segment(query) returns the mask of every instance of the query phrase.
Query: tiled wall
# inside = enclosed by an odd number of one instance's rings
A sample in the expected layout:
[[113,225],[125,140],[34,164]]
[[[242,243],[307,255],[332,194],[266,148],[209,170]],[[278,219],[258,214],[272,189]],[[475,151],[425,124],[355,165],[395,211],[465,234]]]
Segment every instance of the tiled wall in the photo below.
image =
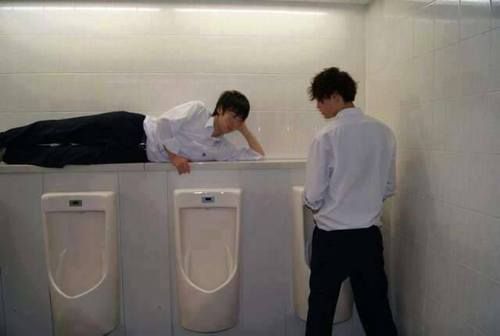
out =
[[500,2],[496,0],[446,0],[424,1],[377,0],[370,5],[366,23],[367,33],[367,109],[393,127],[397,135],[399,150],[398,170],[399,193],[394,203],[391,235],[392,261],[391,276],[395,308],[402,335],[464,335],[487,336],[500,335],[500,138]]
[[[249,97],[252,107],[249,123],[271,157],[304,157],[312,135],[324,123],[305,91],[312,76],[327,66],[337,65],[351,71],[360,85],[358,105],[364,106],[365,59],[364,42],[364,8],[358,5],[309,4],[307,8],[295,3],[284,7],[278,2],[261,5],[204,5],[202,0],[195,6],[179,2],[175,4],[118,2],[94,4],[87,2],[40,2],[29,5],[21,2],[0,3],[0,130],[38,120],[117,110],[125,110],[157,115],[177,104],[194,99],[203,101],[212,109],[220,92],[226,89],[239,89]],[[238,135],[232,139],[241,144],[243,139]]]

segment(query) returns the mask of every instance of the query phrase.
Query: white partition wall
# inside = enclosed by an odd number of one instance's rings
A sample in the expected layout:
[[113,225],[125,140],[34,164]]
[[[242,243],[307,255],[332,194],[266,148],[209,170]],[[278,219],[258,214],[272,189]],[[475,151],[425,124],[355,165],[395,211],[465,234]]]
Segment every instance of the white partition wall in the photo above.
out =
[[[116,221],[120,251],[117,255],[120,272],[119,286],[123,313],[119,323],[109,336],[196,336],[198,332],[184,328],[180,322],[181,310],[178,304],[179,296],[175,270],[177,266],[174,233],[174,192],[178,189],[242,189],[238,249],[238,257],[228,258],[223,249],[207,247],[210,253],[189,253],[189,274],[198,288],[212,289],[229,277],[232,261],[238,260],[238,303],[237,322],[233,327],[212,334],[230,336],[302,336],[305,323],[296,316],[293,307],[292,286],[292,256],[289,247],[293,240],[292,209],[289,201],[291,186],[303,184],[303,163],[275,163],[263,161],[259,163],[218,163],[192,164],[193,170],[189,176],[180,175],[168,165],[105,165],[90,167],[70,167],[60,170],[31,167],[19,167],[20,172],[4,171],[15,167],[0,166],[0,262],[2,278],[6,335],[26,335],[55,336],[61,330],[57,321],[53,320],[52,308],[57,305],[52,295],[45,265],[43,223],[39,200],[43,194],[78,191],[106,190],[113,191],[116,199]],[[78,236],[78,242],[93,248],[85,250],[89,264],[82,264],[82,269],[95,264],[102,267],[102,239],[91,240],[102,232],[99,226],[92,226]],[[67,269],[67,273],[54,271],[55,283],[71,297],[94,287],[101,271],[90,272],[78,279],[85,282],[76,287],[64,283],[64,275],[71,277],[77,274]],[[340,336],[363,336],[355,311],[354,318],[334,326],[334,334]],[[225,272],[212,272],[205,278],[206,268],[196,266],[201,263],[205,267],[215,260],[225,267]],[[65,236],[55,237],[53,243],[55,252],[64,249]],[[195,238],[207,237],[216,242],[218,230],[210,230]],[[59,261],[58,254],[54,252],[52,260]],[[233,216],[235,211],[222,211]],[[69,249],[62,260],[71,255]],[[101,300],[101,308],[104,295],[92,303]],[[24,173],[29,168],[32,174]],[[91,211],[91,216],[100,217]],[[190,221],[190,213],[185,220]]]
[[113,192],[82,192],[80,193],[49,193],[42,195],[42,214],[44,230],[47,271],[49,280],[53,325],[55,336],[100,336],[111,332],[119,323],[120,308],[119,279],[117,260],[118,247],[117,240],[115,196]]

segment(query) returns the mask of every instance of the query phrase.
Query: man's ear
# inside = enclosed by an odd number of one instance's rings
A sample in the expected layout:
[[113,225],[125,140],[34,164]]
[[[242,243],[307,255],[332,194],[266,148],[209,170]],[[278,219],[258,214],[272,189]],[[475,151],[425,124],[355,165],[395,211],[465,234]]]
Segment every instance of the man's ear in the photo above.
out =
[[339,94],[337,93],[339,92],[335,92],[331,94],[330,99],[334,101],[336,101],[340,103],[341,103],[345,102],[343,101],[343,97]]
[[224,112],[223,108],[219,106],[216,110],[216,115],[222,116],[224,113]]

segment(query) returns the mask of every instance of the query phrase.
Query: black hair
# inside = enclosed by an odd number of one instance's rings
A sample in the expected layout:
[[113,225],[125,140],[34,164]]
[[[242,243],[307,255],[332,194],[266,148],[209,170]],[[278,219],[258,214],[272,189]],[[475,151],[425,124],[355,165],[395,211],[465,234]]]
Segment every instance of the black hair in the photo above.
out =
[[341,71],[336,67],[333,67],[325,69],[314,77],[308,90],[310,100],[315,100],[322,101],[329,98],[332,94],[336,93],[343,97],[344,102],[353,102],[355,98],[357,88],[357,84],[347,72]]
[[239,92],[240,91],[233,90],[229,91],[224,91],[220,96],[217,102],[212,116],[217,115],[217,111],[220,107],[224,111],[230,111],[236,114],[236,116],[240,118],[244,121],[248,116],[250,108],[250,104],[246,96]]

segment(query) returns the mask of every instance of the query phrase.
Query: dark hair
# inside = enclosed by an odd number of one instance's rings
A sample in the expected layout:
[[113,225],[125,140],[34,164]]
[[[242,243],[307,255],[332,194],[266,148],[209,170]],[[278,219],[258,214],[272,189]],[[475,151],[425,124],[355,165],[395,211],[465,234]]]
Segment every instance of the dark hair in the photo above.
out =
[[217,102],[212,116],[217,115],[217,111],[219,107],[224,111],[230,111],[234,113],[244,121],[248,116],[250,108],[249,102],[245,95],[235,90],[230,91],[224,91],[220,96]]
[[315,100],[321,101],[328,98],[335,93],[339,94],[345,102],[353,102],[356,94],[357,84],[347,72],[341,71],[336,67],[333,67],[325,69],[314,77],[308,90],[310,100]]

